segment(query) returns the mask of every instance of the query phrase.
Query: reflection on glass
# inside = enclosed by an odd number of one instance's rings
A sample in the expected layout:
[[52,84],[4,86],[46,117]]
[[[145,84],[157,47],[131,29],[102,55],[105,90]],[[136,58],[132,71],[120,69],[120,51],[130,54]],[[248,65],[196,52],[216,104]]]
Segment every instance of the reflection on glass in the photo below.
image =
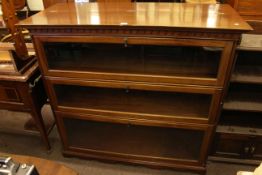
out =
[[[106,111],[111,113],[120,112],[129,112],[134,114],[145,115],[149,115],[153,116],[157,115],[158,117],[163,116],[170,118],[175,118],[179,117],[188,118],[208,118],[212,97],[210,94],[191,93],[175,92],[164,92],[145,90],[141,90],[121,88],[88,87],[84,86],[70,85],[55,85],[54,87],[57,98],[57,102],[59,106],[71,107],[76,108],[80,108],[86,110],[99,110]],[[63,94],[67,94],[66,96]]]
[[63,70],[86,70],[94,72],[98,72],[138,74],[142,74],[166,76],[182,76],[197,77],[216,78],[219,66],[221,55],[223,49],[219,48],[189,46],[185,47],[177,46],[165,46],[143,45],[130,45],[124,48],[124,44],[110,44],[88,43],[45,43],[44,46],[46,52],[49,66],[50,69]]

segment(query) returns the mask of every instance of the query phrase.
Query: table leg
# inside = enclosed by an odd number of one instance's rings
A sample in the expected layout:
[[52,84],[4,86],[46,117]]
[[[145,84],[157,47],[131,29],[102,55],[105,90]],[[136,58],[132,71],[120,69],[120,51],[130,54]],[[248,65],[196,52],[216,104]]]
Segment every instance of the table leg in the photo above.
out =
[[[35,83],[33,87],[30,83],[29,85],[28,92],[28,100],[30,104],[31,108],[30,112],[40,133],[41,136],[48,151],[51,148],[50,143],[48,137],[48,132],[45,126],[42,114],[41,113],[41,108],[42,108],[44,104],[43,100],[46,100],[46,94],[39,94],[40,93],[44,93],[44,89],[42,92],[36,89],[40,87],[36,87],[41,85],[38,84],[37,86]],[[41,97],[42,98],[37,97],[37,95],[40,95]]]

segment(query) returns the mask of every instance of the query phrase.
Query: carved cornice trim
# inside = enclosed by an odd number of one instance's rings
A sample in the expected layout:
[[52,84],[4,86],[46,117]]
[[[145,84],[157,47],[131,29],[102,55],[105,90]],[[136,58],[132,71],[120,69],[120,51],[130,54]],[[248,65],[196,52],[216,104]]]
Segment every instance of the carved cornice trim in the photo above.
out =
[[206,30],[202,29],[183,29],[179,28],[177,29],[171,28],[165,27],[167,28],[154,28],[146,27],[140,28],[136,27],[110,27],[106,26],[92,27],[76,27],[72,26],[68,27],[67,26],[63,27],[59,26],[41,26],[31,26],[27,28],[29,28],[31,35],[63,35],[86,36],[94,35],[99,36],[124,36],[128,37],[129,36],[143,37],[178,38],[182,39],[183,38],[205,39],[228,40],[240,40],[241,32],[231,31],[227,31],[211,29]]

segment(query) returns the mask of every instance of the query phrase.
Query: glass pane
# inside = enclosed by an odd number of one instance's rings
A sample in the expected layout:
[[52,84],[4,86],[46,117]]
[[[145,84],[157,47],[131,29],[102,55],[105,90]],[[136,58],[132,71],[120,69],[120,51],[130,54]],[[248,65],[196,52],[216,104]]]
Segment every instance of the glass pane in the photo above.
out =
[[169,76],[186,76],[193,77],[216,78],[220,61],[222,50],[221,48],[201,47],[162,46],[144,45],[129,45],[126,47],[122,44],[99,44],[77,43],[44,43],[44,47],[48,61],[49,69],[60,70],[85,71],[94,72],[120,73],[135,74]]
[[87,121],[75,119],[64,118],[64,122],[67,135],[67,139],[70,146],[73,146],[93,150],[115,152],[127,154],[147,156],[172,158],[183,159],[189,159],[198,160],[200,155],[200,151],[204,133],[203,131],[181,129],[154,127],[148,126],[128,125],[111,123]]
[[55,90],[57,97],[58,105],[63,106],[67,106],[81,108],[85,108],[102,110],[138,113],[147,114],[165,115],[174,116],[192,117],[203,118],[208,118],[209,110],[210,105],[212,96],[208,94],[197,94],[183,93],[169,92],[149,91],[141,90],[109,88],[93,87],[87,87],[68,85],[55,85]]

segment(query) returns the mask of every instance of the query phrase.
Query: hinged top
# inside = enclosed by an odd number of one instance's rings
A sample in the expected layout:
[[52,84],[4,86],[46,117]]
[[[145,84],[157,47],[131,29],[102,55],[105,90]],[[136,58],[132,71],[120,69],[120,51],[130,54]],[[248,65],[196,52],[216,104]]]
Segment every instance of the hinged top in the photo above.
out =
[[187,29],[219,29],[228,30],[247,31],[252,29],[229,5],[209,4],[198,4],[176,3],[146,3],[116,2],[102,2],[100,3],[80,3],[76,4],[72,3],[59,3],[19,23],[21,25],[29,28],[35,26],[103,26],[114,26],[151,27],[162,28],[171,27]]

